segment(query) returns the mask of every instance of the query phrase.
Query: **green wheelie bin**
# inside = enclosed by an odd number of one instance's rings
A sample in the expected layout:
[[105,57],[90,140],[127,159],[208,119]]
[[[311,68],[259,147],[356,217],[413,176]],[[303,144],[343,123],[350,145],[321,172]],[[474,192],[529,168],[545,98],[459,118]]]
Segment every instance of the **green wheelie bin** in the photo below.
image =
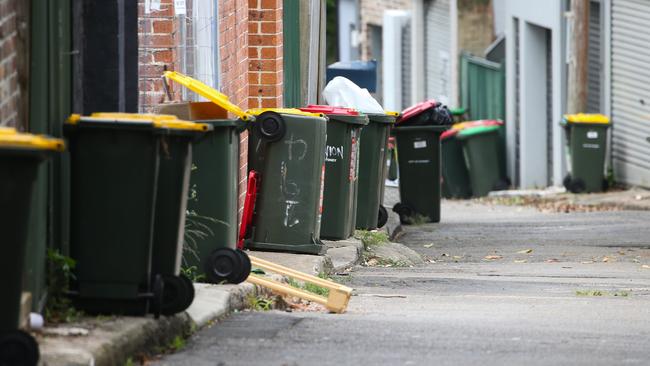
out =
[[[250,272],[250,260],[246,254],[237,248],[239,161],[240,152],[239,143],[239,136],[254,118],[231,102],[227,96],[197,80],[177,72],[166,71],[164,75],[167,79],[177,82],[207,99],[214,105],[209,110],[210,120],[201,119],[196,121],[208,125],[212,128],[193,144],[192,163],[193,167],[190,176],[191,193],[187,206],[186,229],[186,244],[183,257],[183,265],[187,268],[194,268],[198,275],[205,275],[204,280],[213,283],[239,283],[244,281]],[[174,104],[160,106],[161,110],[170,112],[179,111]],[[237,118],[228,118],[228,112],[234,114]],[[200,106],[202,110],[207,108]]]
[[359,151],[359,172],[357,200],[356,229],[372,230],[377,229],[380,215],[387,218],[387,212],[382,205],[387,165],[386,161],[388,140],[391,127],[395,122],[398,115],[398,112],[388,112],[380,114],[372,113],[367,114],[369,122],[361,131],[361,143]]
[[[73,114],[63,128],[69,141],[71,162],[71,234],[70,255],[77,263],[72,289],[73,300],[76,307],[89,313],[99,313],[141,315],[151,312],[157,316],[173,301],[187,301],[164,295],[165,277],[162,273],[154,273],[152,253],[160,248],[154,243],[157,192],[161,168],[160,157],[170,149],[169,138],[171,130],[191,131],[196,134],[198,127],[191,123],[177,120],[175,116],[157,115],[142,115],[115,113],[99,113],[86,117]],[[170,246],[166,252],[178,255],[177,238],[183,234],[176,234],[172,239],[161,244]],[[177,220],[173,226],[179,231],[181,218],[174,211]],[[174,263],[178,262],[178,257],[172,256],[167,259]]]
[[442,183],[441,181],[442,195],[445,198],[469,198],[472,194],[470,178],[465,159],[462,142],[456,136],[460,130],[453,128],[442,133],[440,137],[442,164],[441,168],[442,174]]
[[253,131],[249,136],[249,170],[259,173],[259,184],[252,223],[252,227],[245,243],[247,248],[263,250],[316,254],[322,254],[327,249],[320,239],[320,230],[324,183],[327,120],[324,114],[305,112],[296,109],[253,109],[246,112],[254,115]]
[[498,149],[499,143],[499,133],[500,125],[493,124],[491,125],[478,125],[471,127],[465,128],[458,132],[457,137],[463,144],[463,149],[469,172],[473,197],[479,197],[485,196],[490,192],[496,190],[501,190],[507,188],[507,184],[502,177]]
[[573,193],[586,193],[606,191],[608,183],[604,176],[604,168],[607,145],[607,135],[610,122],[607,116],[600,114],[586,114],[565,115],[560,123],[564,127],[566,136],[569,174],[565,177],[564,182],[566,189]]
[[2,253],[0,257],[0,287],[2,291],[2,300],[0,300],[0,365],[37,365],[39,358],[39,346],[31,335],[19,329],[23,277],[31,202],[39,165],[53,153],[63,151],[64,145],[62,140],[22,133],[18,133],[15,129],[0,127],[0,232],[2,232]]
[[355,195],[357,191],[358,177],[358,153],[361,128],[368,124],[368,117],[353,109],[320,105],[312,105],[300,109],[306,112],[326,114],[329,120],[327,126],[327,141],[325,161],[325,175],[323,199],[323,209],[320,232],[321,239],[341,240],[349,238],[353,232],[356,218],[356,204]]
[[466,108],[462,107],[457,107],[455,108],[450,108],[449,111],[452,117],[454,123],[460,123],[467,120],[468,118],[468,112]]

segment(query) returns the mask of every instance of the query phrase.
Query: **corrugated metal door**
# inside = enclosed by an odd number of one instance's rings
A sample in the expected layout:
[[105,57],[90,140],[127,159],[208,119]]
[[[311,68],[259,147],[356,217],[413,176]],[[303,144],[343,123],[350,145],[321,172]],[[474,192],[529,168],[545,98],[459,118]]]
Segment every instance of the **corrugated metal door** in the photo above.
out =
[[612,136],[613,144],[612,154],[615,178],[623,183],[650,187],[650,144],[646,139],[650,134],[650,68],[647,63],[650,58],[650,35],[647,28],[650,23],[650,0],[618,0],[612,2],[611,73],[611,98],[613,129]]
[[591,1],[590,5],[589,22],[589,38],[588,61],[588,80],[587,103],[587,112],[592,113],[602,113],[603,109],[601,103],[601,40],[600,3],[596,1]]
[[428,0],[425,5],[425,23],[424,27],[425,33],[425,54],[426,94],[427,98],[434,98],[448,104],[451,90],[451,58],[450,54],[451,42],[450,7],[449,0]]

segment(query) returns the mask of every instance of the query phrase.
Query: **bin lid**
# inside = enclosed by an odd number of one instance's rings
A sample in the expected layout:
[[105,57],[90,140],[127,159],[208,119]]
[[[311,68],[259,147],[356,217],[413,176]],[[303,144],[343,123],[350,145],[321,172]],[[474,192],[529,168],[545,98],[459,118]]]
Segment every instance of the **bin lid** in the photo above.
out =
[[245,121],[250,120],[250,114],[246,112],[236,105],[229,101],[229,97],[213,88],[210,87],[202,82],[175,71],[165,71],[164,76],[169,79],[173,80],[193,91],[209,100],[230,112],[234,114],[239,118]]
[[421,102],[407,108],[402,112],[401,117],[397,123],[401,123],[405,121],[422,113],[427,110],[436,107],[437,102],[433,99],[427,101]]
[[143,114],[115,112],[97,112],[87,116],[83,116],[76,114],[71,115],[68,119],[68,124],[77,124],[84,121],[89,122],[93,121],[98,122],[102,121],[111,122],[132,122],[151,123],[154,128],[161,128],[173,130],[178,130],[202,132],[210,130],[209,124],[201,123],[197,123],[178,119],[176,116],[172,115]]
[[315,113],[303,111],[299,109],[295,108],[255,108],[245,111],[251,115],[257,116],[265,112],[273,112],[281,114],[297,115],[313,117],[324,117],[324,113]]
[[380,123],[393,124],[394,124],[396,120],[399,116],[399,112],[389,111],[384,111],[384,113],[365,113],[368,117],[370,122]]
[[453,108],[450,108],[449,111],[451,115],[462,115],[466,113],[467,109],[463,107],[457,107]]
[[441,134],[440,138],[441,140],[445,140],[456,135],[459,131],[458,129],[449,129]]
[[503,122],[499,120],[478,120],[474,121],[468,121],[457,123],[453,125],[452,124],[452,129],[459,130],[480,126],[499,126],[503,125]]
[[496,131],[501,127],[498,125],[481,125],[473,127],[467,128],[458,131],[457,136],[462,139],[468,137],[492,132]]
[[65,150],[65,144],[63,140],[40,135],[36,135],[27,133],[22,133],[13,128],[0,128],[0,148],[22,149],[29,150],[34,150],[61,151]]
[[577,123],[598,124],[609,124],[610,122],[609,118],[602,114],[591,114],[579,113],[577,114],[567,114],[563,116],[562,123]]
[[353,108],[344,107],[340,107],[325,105],[314,105],[312,104],[305,107],[299,108],[301,111],[315,113],[332,114],[341,115],[356,116],[360,115],[359,111]]

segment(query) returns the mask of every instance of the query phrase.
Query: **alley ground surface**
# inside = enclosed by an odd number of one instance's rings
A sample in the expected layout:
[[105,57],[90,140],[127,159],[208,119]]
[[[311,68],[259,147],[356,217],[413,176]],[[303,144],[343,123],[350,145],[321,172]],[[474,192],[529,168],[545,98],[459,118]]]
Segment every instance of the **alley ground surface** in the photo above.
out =
[[411,268],[357,267],[347,276],[337,278],[357,290],[347,313],[342,315],[281,311],[236,313],[219,323],[194,335],[183,350],[158,360],[160,365],[509,365],[650,365],[650,212],[632,211],[581,213],[542,213],[533,208],[489,205],[470,201],[444,201],[442,223],[407,227],[397,240],[425,256],[429,263]]

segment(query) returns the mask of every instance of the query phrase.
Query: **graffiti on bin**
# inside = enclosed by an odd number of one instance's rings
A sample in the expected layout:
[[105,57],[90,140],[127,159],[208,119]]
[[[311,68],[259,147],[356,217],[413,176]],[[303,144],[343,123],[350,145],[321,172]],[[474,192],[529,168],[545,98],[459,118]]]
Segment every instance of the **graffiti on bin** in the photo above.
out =
[[[307,153],[308,149],[308,145],[305,140],[301,139],[295,139],[293,133],[289,139],[285,140],[285,144],[288,145],[288,158],[291,162],[295,156],[298,161],[299,161],[304,159]],[[295,151],[296,146],[302,150]],[[301,154],[296,154],[296,152],[299,153]]]
[[338,160],[342,160],[344,157],[344,149],[342,145],[340,146],[333,146],[327,145],[326,148],[326,156],[325,161],[328,162],[335,162]]

